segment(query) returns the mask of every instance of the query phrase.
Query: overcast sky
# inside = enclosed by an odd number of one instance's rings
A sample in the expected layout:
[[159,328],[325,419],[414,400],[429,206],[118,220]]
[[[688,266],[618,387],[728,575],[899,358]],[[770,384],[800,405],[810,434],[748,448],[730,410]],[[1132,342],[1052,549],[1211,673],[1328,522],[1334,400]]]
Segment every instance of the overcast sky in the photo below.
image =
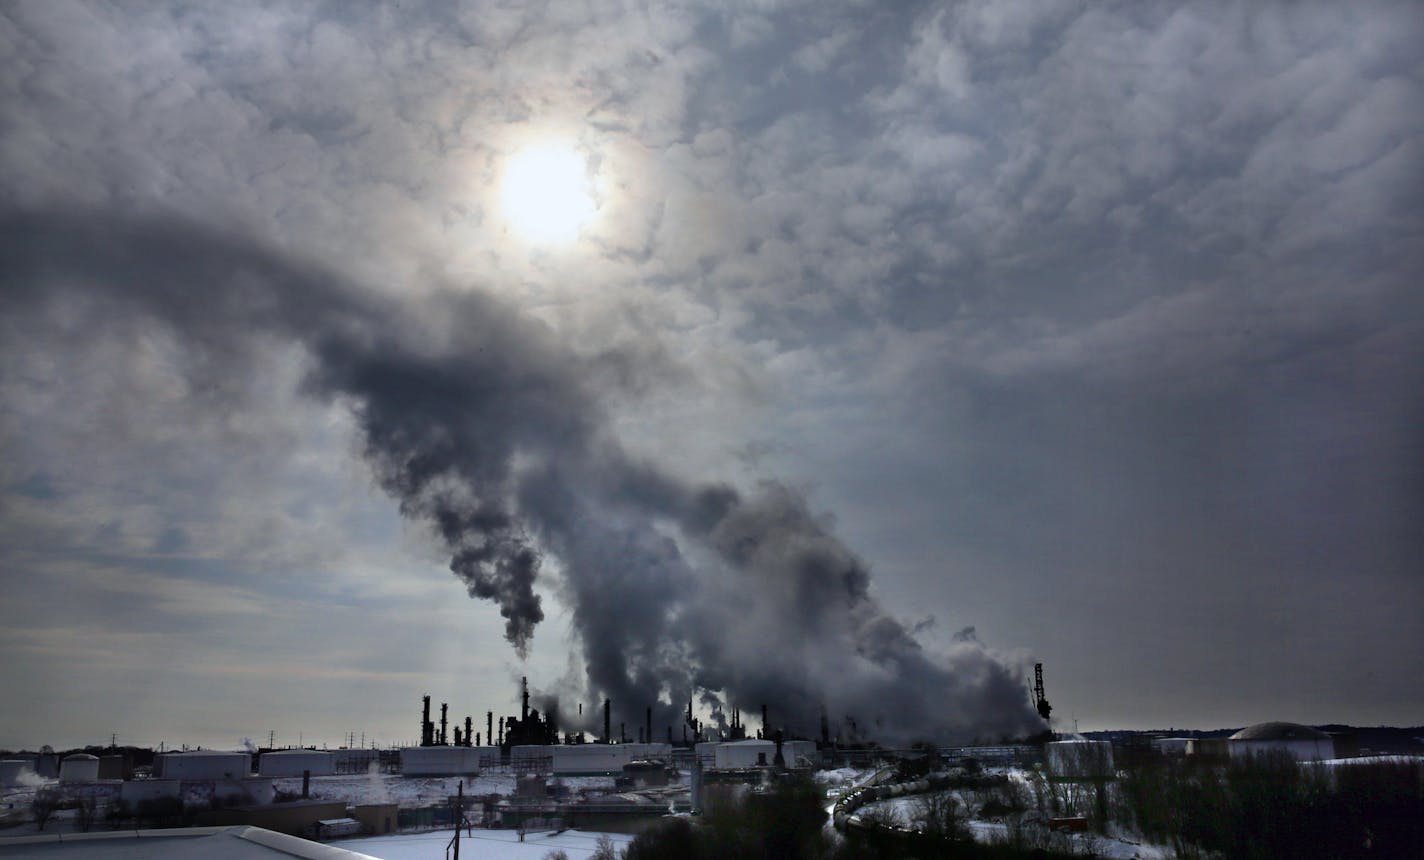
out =
[[[888,677],[918,679],[955,707],[1018,730],[1019,712],[987,705],[1041,659],[1060,728],[1232,727],[1269,719],[1411,725],[1424,721],[1424,170],[1424,19],[1415,3],[863,3],[107,4],[34,1],[0,9],[0,214],[5,222],[0,359],[0,745],[266,741],[412,740],[424,692],[457,714],[513,713],[518,675],[545,692],[624,690],[587,666],[596,639],[628,661],[629,690],[673,676],[758,696],[794,677],[813,715],[842,661],[857,661],[845,707]],[[585,165],[595,210],[572,243],[538,243],[510,222],[499,189],[512,156],[553,141]],[[412,487],[411,414],[451,458],[435,481]],[[457,579],[450,558],[477,544],[499,558]],[[719,650],[741,640],[764,646],[775,673]],[[789,545],[842,572],[824,593]],[[452,493],[473,513],[454,537],[441,509]],[[394,355],[403,376],[373,382],[364,360]],[[601,626],[594,616],[625,611],[644,639]]]

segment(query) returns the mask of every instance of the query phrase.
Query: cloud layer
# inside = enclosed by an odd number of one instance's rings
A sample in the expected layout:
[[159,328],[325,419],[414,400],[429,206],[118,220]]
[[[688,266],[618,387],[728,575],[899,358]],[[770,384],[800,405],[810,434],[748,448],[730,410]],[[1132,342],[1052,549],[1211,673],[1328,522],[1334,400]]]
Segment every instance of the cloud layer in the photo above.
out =
[[[966,4],[662,4],[648,11],[610,3],[538,10],[487,4],[327,10],[277,4],[260,10],[60,3],[17,6],[0,15],[0,201],[35,242],[8,241],[33,277],[6,272],[5,291],[33,309],[3,322],[5,588],[19,607],[75,606],[87,580],[119,611],[137,594],[212,589],[215,608],[265,600],[420,601],[434,585],[430,535],[403,532],[357,462],[453,555],[470,591],[499,605],[493,631],[527,645],[536,677],[559,675],[558,635],[593,644],[570,683],[637,701],[668,677],[782,702],[825,688],[843,657],[868,669],[844,677],[852,701],[882,696],[897,671],[973,702],[1014,685],[992,654],[947,632],[973,624],[991,640],[1050,655],[1050,694],[1089,724],[1242,723],[1260,719],[1403,721],[1423,703],[1396,683],[1424,658],[1420,605],[1424,304],[1421,294],[1421,23],[1410,4]],[[539,250],[512,234],[496,203],[499,171],[508,154],[552,135],[574,140],[587,158],[600,211],[575,248]],[[484,666],[452,673],[482,701],[508,694]],[[46,701],[47,673],[16,668],[3,679]],[[242,649],[196,632],[188,642],[219,664]],[[411,660],[397,696],[415,696],[434,649]],[[103,631],[137,633],[115,613],[75,607]],[[904,640],[909,621],[931,615],[945,622]],[[650,599],[628,606],[615,597],[636,582]],[[724,632],[733,623],[765,632],[744,640]]]

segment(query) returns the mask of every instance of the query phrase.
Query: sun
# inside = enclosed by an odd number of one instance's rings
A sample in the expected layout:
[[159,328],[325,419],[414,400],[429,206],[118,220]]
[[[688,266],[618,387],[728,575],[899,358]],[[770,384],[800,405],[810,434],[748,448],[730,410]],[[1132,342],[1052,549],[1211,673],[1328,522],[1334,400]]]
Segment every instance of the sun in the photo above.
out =
[[584,158],[571,146],[558,143],[547,143],[527,147],[515,153],[506,164],[501,189],[501,199],[504,212],[514,230],[528,241],[540,244],[563,244],[576,240],[580,230],[594,213]]

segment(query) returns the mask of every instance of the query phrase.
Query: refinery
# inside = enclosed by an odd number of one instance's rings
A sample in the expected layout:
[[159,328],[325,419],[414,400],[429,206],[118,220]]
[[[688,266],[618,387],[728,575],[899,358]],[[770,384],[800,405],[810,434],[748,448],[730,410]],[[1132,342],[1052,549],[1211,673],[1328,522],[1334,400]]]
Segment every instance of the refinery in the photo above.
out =
[[[1374,754],[1349,732],[1330,733],[1291,723],[1262,723],[1231,733],[1134,733],[1126,737],[1091,737],[1053,732],[1040,663],[1026,695],[1044,723],[1038,734],[989,744],[892,748],[862,738],[846,742],[820,713],[818,737],[796,735],[764,704],[754,709],[756,727],[746,724],[740,707],[726,707],[703,721],[690,700],[676,725],[655,725],[653,705],[643,706],[633,727],[609,698],[587,714],[597,731],[561,730],[557,708],[533,708],[527,678],[521,680],[517,713],[452,716],[449,704],[423,695],[418,709],[418,744],[382,748],[352,744],[335,749],[249,745],[239,750],[136,748],[115,743],[62,753],[51,751],[6,753],[0,764],[0,786],[4,794],[2,847],[51,838],[74,840],[89,830],[196,828],[213,834],[241,827],[311,841],[450,831],[501,833],[522,842],[528,832],[637,833],[670,816],[697,816],[720,791],[759,791],[789,777],[810,779],[825,789],[827,819],[839,832],[852,834],[882,825],[868,810],[945,790],[957,779],[1006,779],[983,774],[1037,774],[1060,787],[1106,785],[1123,760],[1226,762],[1267,754],[1309,763]],[[1064,833],[1088,833],[1091,810],[1066,808],[1042,823]],[[570,717],[582,723],[583,707]]]

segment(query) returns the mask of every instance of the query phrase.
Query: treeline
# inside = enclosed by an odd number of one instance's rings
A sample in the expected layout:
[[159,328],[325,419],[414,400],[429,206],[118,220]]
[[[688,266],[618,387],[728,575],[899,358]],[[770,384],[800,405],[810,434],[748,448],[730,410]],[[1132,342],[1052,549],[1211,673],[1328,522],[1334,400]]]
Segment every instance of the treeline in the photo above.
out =
[[1424,857],[1424,762],[1417,760],[1382,760],[1331,766],[1297,762],[1287,753],[1254,756],[1226,763],[1200,764],[1187,759],[1161,759],[1140,762],[1121,771],[1116,787],[1116,817],[1152,842],[1172,846],[1182,858],[1221,856],[1236,858],[1367,858]]
[[923,811],[926,818],[923,833],[891,828],[874,828],[841,836],[830,830],[822,793],[808,778],[786,778],[761,792],[709,791],[704,813],[695,821],[685,818],[668,819],[636,837],[622,853],[626,860],[841,860],[936,860],[940,858],[1055,858],[1072,856],[1010,845],[985,845],[973,842],[953,804],[928,802]]
[[[1224,762],[1158,758],[1135,762],[1101,779],[1069,780],[1036,771],[1027,783],[975,781],[913,798],[898,816],[882,803],[860,812],[861,824],[840,836],[828,828],[824,797],[810,780],[792,778],[760,791],[709,791],[703,814],[695,819],[669,819],[637,837],[626,849],[626,860],[709,860],[732,857],[736,860],[879,860],[883,858],[1066,858],[1089,847],[1049,829],[1053,817],[1083,815],[1097,832],[1116,832],[1172,849],[1181,858],[1424,858],[1424,761],[1403,759],[1328,765],[1299,763],[1285,753]],[[1001,821],[1008,830],[997,845],[974,842],[967,826],[969,816]]]

